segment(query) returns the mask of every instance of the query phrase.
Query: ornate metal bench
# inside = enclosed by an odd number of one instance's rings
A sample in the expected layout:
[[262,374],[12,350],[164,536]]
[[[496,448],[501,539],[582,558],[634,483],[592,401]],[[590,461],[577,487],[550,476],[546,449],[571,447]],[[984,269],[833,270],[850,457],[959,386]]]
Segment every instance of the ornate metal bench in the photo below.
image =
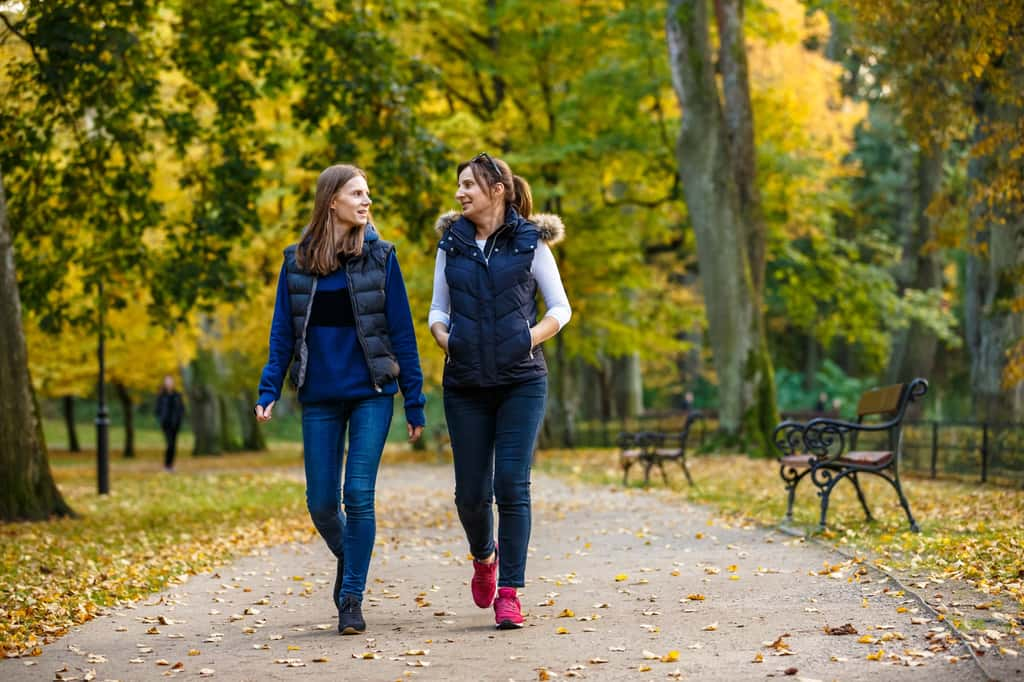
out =
[[[800,481],[809,476],[816,487],[821,501],[820,529],[825,529],[830,493],[841,480],[848,478],[854,486],[859,500],[869,521],[872,517],[858,479],[860,473],[876,474],[892,485],[906,514],[912,531],[919,531],[900,482],[898,468],[902,453],[902,425],[909,404],[927,394],[928,384],[925,379],[918,378],[907,384],[898,384],[865,392],[858,401],[856,422],[827,418],[818,418],[805,423],[784,421],[775,428],[773,441],[781,453],[779,470],[788,494],[786,521],[791,522],[795,490]],[[886,435],[886,449],[872,450],[857,450],[858,433],[873,432]],[[868,417],[882,421],[864,422]]]
[[661,472],[664,482],[668,484],[668,477],[664,467],[664,461],[678,461],[688,482],[692,487],[693,481],[686,460],[686,448],[691,426],[699,419],[703,419],[703,414],[699,411],[694,410],[687,412],[682,429],[678,432],[661,432],[645,431],[620,433],[618,440],[620,451],[620,460],[623,470],[623,485],[627,485],[629,470],[637,462],[644,466],[644,486],[649,485],[651,470],[656,464]]

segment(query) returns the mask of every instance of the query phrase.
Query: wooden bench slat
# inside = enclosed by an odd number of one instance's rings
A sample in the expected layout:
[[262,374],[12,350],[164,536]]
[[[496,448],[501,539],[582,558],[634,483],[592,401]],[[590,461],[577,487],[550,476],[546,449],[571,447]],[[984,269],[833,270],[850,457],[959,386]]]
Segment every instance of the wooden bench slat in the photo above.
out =
[[905,384],[896,384],[865,392],[859,400],[857,408],[857,415],[861,417],[871,415],[893,413],[898,411]]
[[794,467],[807,467],[814,456],[809,454],[795,454],[781,457],[780,460],[784,465]]
[[877,466],[881,467],[889,464],[893,457],[893,452],[889,451],[853,451],[844,454],[839,458],[841,462],[871,466]]

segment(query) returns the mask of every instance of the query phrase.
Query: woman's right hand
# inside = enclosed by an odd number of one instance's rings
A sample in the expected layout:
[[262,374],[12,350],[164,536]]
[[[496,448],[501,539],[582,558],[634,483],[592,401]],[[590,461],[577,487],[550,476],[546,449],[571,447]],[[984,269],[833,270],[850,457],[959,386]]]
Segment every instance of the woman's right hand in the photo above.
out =
[[431,327],[431,332],[434,339],[438,346],[447,354],[448,350],[450,334],[446,325],[441,322],[435,322]]
[[272,410],[276,402],[277,401],[272,401],[265,408],[259,405],[256,405],[255,410],[256,417],[258,422],[268,422],[272,417]]

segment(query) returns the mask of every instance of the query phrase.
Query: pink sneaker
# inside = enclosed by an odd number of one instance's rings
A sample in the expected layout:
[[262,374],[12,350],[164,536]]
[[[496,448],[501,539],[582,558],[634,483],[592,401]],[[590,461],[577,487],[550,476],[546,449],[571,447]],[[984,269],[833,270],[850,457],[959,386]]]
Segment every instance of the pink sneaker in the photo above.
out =
[[520,602],[518,598],[516,588],[503,587],[498,589],[498,595],[494,602],[495,620],[498,629],[514,629],[523,627],[524,620],[522,615]]
[[481,608],[489,608],[494,600],[496,588],[496,577],[498,565],[496,553],[493,561],[487,565],[474,559],[473,564],[474,572],[471,582],[471,590],[475,604]]

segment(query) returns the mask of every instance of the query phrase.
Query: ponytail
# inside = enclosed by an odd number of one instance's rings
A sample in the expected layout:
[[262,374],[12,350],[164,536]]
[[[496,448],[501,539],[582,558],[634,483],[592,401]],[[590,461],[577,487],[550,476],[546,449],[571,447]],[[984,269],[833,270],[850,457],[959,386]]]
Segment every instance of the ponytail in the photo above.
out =
[[512,191],[507,194],[508,198],[507,203],[513,206],[520,215],[524,218],[529,219],[533,208],[531,188],[525,179],[520,176],[512,174]]

